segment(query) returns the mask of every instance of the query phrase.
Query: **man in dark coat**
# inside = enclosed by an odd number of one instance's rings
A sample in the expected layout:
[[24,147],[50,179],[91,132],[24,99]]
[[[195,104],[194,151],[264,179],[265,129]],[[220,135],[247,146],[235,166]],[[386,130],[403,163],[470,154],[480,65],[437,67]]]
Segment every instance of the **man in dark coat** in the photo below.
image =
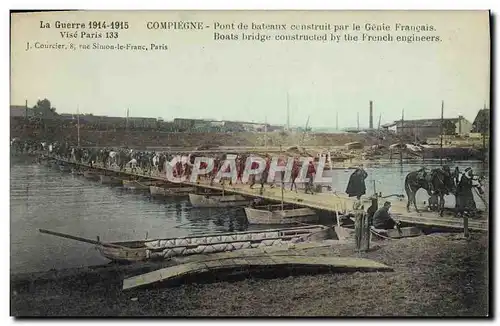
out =
[[357,168],[352,174],[349,179],[348,185],[346,191],[346,192],[349,196],[350,197],[355,197],[359,200],[361,196],[365,194],[366,192],[365,180],[368,176],[366,172],[361,168]]
[[394,227],[399,225],[399,222],[395,221],[391,216],[390,217],[389,210],[391,206],[391,203],[387,201],[387,202],[384,203],[384,206],[377,210],[373,216],[373,226],[378,229],[393,229]]
[[476,203],[475,203],[472,191],[473,186],[472,182],[473,176],[473,171],[469,166],[462,175],[458,184],[457,188],[456,203],[457,213],[462,214],[466,212],[472,215],[476,214]]

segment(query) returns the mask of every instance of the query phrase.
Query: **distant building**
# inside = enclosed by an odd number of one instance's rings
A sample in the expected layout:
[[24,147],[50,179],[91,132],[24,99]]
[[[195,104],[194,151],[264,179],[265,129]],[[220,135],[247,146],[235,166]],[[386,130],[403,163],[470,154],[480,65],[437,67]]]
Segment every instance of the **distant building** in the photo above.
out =
[[[419,119],[417,120],[405,120],[403,121],[399,120],[382,126],[385,130],[400,134],[402,133],[410,135],[414,135],[420,138],[427,138],[439,136],[441,133],[441,119]],[[458,118],[447,118],[442,120],[445,126],[450,123],[454,125],[455,129],[454,133],[458,135],[468,135],[472,129],[472,123],[460,115]]]
[[393,123],[388,123],[381,126],[381,128],[387,131],[389,131],[395,133],[397,132],[397,123],[395,122],[391,122]]
[[[172,121],[176,127],[182,130],[195,130],[193,129],[202,130],[216,130],[234,132],[242,132],[246,131],[251,132],[264,132],[266,128],[266,124],[262,123],[251,122],[235,121],[222,120],[202,119],[194,119],[176,118]],[[283,130],[283,126],[274,126],[267,124],[267,131]]]
[[173,121],[174,124],[177,128],[182,129],[186,129],[186,130],[195,128],[196,121],[197,122],[204,121],[201,119],[191,119],[179,118],[175,118]]
[[485,108],[486,109],[481,109],[478,113],[472,125],[472,132],[475,133],[481,133],[485,131],[489,130],[490,124],[490,110]]
[[33,110],[29,108],[25,108],[27,107],[23,105],[10,105],[10,117],[31,117],[35,114],[33,114]]

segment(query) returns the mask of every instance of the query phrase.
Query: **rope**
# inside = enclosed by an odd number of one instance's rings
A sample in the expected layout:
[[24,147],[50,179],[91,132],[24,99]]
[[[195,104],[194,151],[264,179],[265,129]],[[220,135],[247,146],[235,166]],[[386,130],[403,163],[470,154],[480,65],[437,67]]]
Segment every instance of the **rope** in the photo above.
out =
[[486,207],[488,206],[487,202],[486,201],[481,194],[480,194],[478,189],[476,188],[478,187],[473,187],[476,193],[481,200],[482,200]]
[[136,180],[133,181],[135,182],[141,186],[149,188],[149,185],[144,184]]
[[379,233],[375,232],[374,230],[370,228],[370,232],[375,235],[384,239],[389,240],[398,240],[396,239],[384,236]]

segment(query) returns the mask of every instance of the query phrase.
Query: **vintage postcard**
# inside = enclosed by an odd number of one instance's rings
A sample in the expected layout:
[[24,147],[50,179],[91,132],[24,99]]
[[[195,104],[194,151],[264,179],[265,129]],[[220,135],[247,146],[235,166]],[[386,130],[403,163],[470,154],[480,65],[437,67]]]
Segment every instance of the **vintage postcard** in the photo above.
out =
[[490,12],[481,11],[10,11],[10,284],[11,316],[325,316],[334,317],[349,316],[490,316],[489,284],[490,76]]

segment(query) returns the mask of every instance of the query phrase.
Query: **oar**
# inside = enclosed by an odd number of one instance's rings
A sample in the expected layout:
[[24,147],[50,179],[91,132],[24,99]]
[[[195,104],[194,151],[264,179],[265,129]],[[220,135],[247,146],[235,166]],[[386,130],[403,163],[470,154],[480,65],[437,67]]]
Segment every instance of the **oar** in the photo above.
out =
[[70,239],[82,242],[84,242],[96,245],[100,245],[110,247],[120,248],[131,249],[126,247],[125,247],[114,244],[108,243],[103,243],[99,241],[84,238],[71,235],[57,232],[43,229],[39,229],[39,232],[47,234],[56,236]]

